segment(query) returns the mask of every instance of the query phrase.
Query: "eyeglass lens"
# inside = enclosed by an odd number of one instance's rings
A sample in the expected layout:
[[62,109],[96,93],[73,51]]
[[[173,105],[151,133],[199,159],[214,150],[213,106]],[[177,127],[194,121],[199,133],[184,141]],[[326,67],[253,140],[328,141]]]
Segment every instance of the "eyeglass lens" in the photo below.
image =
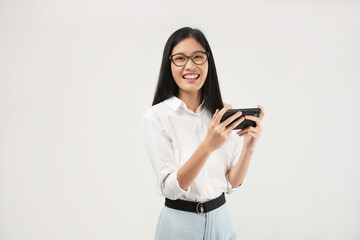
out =
[[[207,55],[205,53],[197,52],[199,53],[195,53],[190,57],[194,63],[200,65],[205,63],[207,59]],[[187,57],[184,55],[181,54],[173,56],[172,61],[173,59],[174,64],[178,66],[182,66],[186,64],[187,62]]]

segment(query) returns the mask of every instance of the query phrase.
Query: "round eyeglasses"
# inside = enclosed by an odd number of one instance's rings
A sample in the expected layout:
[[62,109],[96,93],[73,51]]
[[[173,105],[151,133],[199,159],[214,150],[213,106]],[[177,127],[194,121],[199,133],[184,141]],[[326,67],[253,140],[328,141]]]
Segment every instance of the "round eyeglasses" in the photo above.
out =
[[208,52],[197,51],[197,52],[192,53],[191,56],[187,56],[181,53],[179,53],[169,56],[169,58],[175,65],[180,67],[186,65],[189,59],[189,58],[197,65],[201,65],[205,63],[208,60],[209,54]]

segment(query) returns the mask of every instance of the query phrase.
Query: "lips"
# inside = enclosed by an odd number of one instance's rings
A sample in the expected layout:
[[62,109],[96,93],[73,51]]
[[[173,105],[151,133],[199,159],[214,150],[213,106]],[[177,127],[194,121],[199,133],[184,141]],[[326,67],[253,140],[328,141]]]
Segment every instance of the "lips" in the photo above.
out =
[[200,74],[196,73],[189,73],[182,75],[182,78],[189,81],[196,81],[200,76]]

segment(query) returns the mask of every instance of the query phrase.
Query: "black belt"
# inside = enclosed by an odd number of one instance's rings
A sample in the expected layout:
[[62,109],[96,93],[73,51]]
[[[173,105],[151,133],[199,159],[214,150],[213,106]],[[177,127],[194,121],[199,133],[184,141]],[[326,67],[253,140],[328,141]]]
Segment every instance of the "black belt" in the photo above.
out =
[[221,206],[226,202],[225,195],[223,192],[220,196],[214,199],[204,202],[197,202],[181,200],[180,199],[174,200],[170,200],[172,199],[165,198],[165,206],[175,209],[180,210],[191,212],[194,212],[202,215],[206,215],[208,211],[209,212]]

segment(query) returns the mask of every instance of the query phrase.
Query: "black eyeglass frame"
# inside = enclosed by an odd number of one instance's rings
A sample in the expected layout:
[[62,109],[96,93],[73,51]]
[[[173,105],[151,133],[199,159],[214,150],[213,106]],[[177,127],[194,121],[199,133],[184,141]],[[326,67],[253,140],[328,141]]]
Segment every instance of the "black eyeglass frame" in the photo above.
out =
[[[186,54],[179,53],[172,55],[169,56],[169,58],[174,64],[175,65],[179,67],[185,66],[190,58],[192,59],[190,60],[192,60],[194,64],[199,65],[205,64],[208,59],[209,59],[210,53],[208,52],[198,51],[193,52],[190,56],[184,55]],[[206,56],[206,61],[205,59],[204,63],[199,64],[195,63],[194,59],[193,61],[193,56],[197,53],[204,53]],[[173,59],[174,55],[175,56],[177,55],[181,55],[186,57],[187,58],[185,63],[183,65],[179,65],[175,64],[174,60]]]

